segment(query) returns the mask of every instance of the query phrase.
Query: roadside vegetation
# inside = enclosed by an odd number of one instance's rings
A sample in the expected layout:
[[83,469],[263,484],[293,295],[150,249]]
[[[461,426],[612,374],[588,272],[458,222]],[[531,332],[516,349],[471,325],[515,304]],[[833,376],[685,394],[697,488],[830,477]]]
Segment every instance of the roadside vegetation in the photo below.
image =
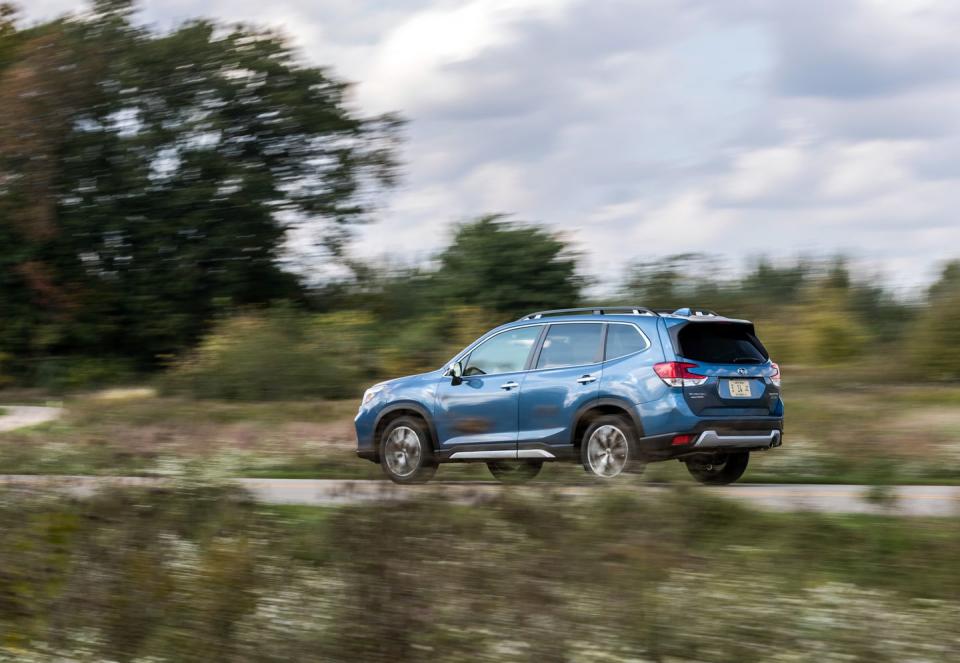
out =
[[22,663],[64,661],[385,661],[745,661],[948,660],[960,645],[960,521],[760,513],[680,488],[642,497],[611,488],[574,502],[553,494],[507,493],[487,503],[468,508],[427,497],[397,504],[324,509],[258,506],[233,490],[187,481],[168,490],[110,492],[82,502],[25,493],[0,492],[0,526],[5,534],[0,559],[0,660]]
[[[356,458],[352,420],[358,403],[353,400],[310,400],[245,402],[164,396],[148,390],[131,391],[115,390],[67,399],[64,418],[32,428],[0,434],[0,465],[4,473],[162,475],[203,467],[210,475],[288,478],[383,478],[378,466]],[[817,370],[785,369],[784,390],[790,413],[783,448],[754,455],[744,481],[786,483],[955,484],[960,482],[960,386],[880,384],[854,380],[837,382]],[[648,466],[644,481],[689,483],[689,476],[678,463],[659,463]],[[547,465],[538,482],[580,482],[587,477],[577,465]],[[440,468],[438,480],[491,479],[484,466],[449,465]]]

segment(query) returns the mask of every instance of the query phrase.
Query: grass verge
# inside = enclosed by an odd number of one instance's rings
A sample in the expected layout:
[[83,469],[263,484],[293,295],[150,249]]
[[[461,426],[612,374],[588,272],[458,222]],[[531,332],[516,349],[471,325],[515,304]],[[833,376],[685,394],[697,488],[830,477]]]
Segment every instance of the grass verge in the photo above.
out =
[[[309,401],[254,403],[185,400],[149,395],[129,398],[75,397],[66,401],[67,415],[60,420],[25,430],[0,434],[0,473],[161,475],[184,466],[203,466],[225,475],[272,478],[380,479],[383,475],[376,466],[355,456],[352,423],[355,401]],[[784,447],[754,456],[743,481],[770,483],[960,484],[960,387],[947,385],[830,384],[818,373],[800,374],[785,387],[787,413]],[[651,482],[690,482],[682,464],[669,462],[650,465],[646,475]],[[437,478],[448,480],[490,479],[485,467],[443,466]],[[581,481],[583,472],[572,465],[547,466],[538,481]]]

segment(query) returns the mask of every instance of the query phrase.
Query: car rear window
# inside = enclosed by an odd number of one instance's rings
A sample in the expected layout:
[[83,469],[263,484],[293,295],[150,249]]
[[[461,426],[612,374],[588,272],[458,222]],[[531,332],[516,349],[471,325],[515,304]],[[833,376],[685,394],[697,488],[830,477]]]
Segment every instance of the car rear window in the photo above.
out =
[[688,359],[710,363],[764,363],[768,357],[766,350],[754,334],[752,326],[748,324],[726,323],[704,323],[690,323],[684,326],[677,335],[679,355]]

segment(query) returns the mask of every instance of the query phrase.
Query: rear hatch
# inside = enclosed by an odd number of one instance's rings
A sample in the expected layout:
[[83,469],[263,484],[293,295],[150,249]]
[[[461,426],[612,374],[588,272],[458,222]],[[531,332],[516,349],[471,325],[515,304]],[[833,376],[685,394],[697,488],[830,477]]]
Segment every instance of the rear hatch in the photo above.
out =
[[705,379],[685,380],[683,388],[685,399],[693,412],[701,416],[761,416],[775,414],[780,396],[780,388],[773,380],[779,381],[779,372],[775,364],[771,362],[767,351],[757,337],[752,323],[737,321],[716,321],[690,320],[672,327],[669,332],[679,361],[691,364],[686,371]]

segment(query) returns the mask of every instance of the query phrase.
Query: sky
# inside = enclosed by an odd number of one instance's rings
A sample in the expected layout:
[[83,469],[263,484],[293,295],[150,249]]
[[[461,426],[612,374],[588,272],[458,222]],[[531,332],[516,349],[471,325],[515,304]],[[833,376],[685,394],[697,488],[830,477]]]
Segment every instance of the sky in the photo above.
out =
[[[310,62],[330,66],[339,77],[355,82],[354,103],[365,113],[397,112],[405,118],[402,182],[385,197],[374,224],[359,231],[352,248],[359,256],[409,262],[425,260],[449,239],[452,223],[498,211],[558,229],[582,254],[582,270],[613,284],[632,260],[649,261],[688,251],[723,256],[733,265],[754,257],[848,254],[896,288],[909,289],[934,279],[943,261],[960,257],[960,25],[960,3],[947,0],[333,0],[145,0],[141,19],[165,29],[196,16],[271,25],[289,34]],[[79,8],[69,0],[29,0],[27,17],[44,18]]]

